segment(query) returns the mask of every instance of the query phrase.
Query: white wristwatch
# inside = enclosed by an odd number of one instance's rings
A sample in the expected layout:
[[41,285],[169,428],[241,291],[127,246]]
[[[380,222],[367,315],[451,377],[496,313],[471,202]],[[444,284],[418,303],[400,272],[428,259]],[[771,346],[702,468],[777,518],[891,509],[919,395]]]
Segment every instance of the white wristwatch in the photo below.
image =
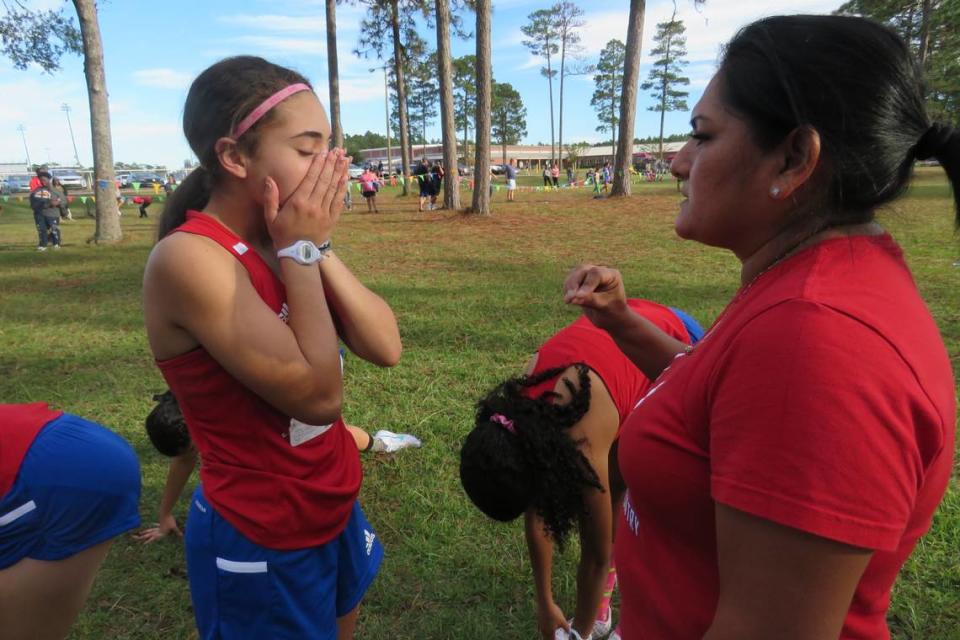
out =
[[277,253],[278,258],[282,258],[286,257],[291,258],[300,264],[309,265],[317,263],[326,258],[331,248],[331,244],[329,240],[325,241],[319,247],[310,241],[300,240],[291,245],[280,250]]

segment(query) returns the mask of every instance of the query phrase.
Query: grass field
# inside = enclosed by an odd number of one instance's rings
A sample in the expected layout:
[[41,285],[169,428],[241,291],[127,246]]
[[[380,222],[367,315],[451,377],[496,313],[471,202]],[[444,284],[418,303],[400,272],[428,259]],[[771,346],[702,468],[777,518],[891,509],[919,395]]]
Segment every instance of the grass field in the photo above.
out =
[[[504,526],[487,521],[465,499],[457,476],[459,445],[470,427],[474,401],[495,382],[517,373],[541,341],[577,315],[561,303],[560,286],[567,269],[584,260],[614,265],[623,270],[630,295],[646,297],[684,308],[706,325],[720,312],[738,284],[738,264],[730,254],[677,239],[671,228],[678,198],[673,184],[639,184],[630,200],[593,200],[587,189],[523,193],[509,206],[502,191],[494,195],[494,215],[484,219],[447,212],[416,213],[416,198],[399,198],[391,187],[380,194],[381,215],[367,215],[359,197],[334,234],[338,253],[363,281],[386,298],[398,315],[405,349],[400,365],[383,371],[352,358],[346,364],[345,418],[358,425],[412,432],[424,441],[422,450],[364,459],[365,479],[361,499],[388,552],[383,568],[363,606],[357,637],[376,639],[525,639],[535,637],[534,598],[520,521]],[[0,402],[44,401],[111,426],[131,442],[141,457],[144,485],[141,511],[145,524],[154,520],[167,462],[151,449],[141,427],[154,393],[165,389],[146,345],[140,303],[141,280],[160,206],[151,207],[151,219],[138,220],[135,206],[124,210],[124,242],[107,248],[86,244],[93,231],[92,219],[63,223],[64,249],[38,254],[32,215],[12,198],[0,214]],[[182,547],[170,539],[144,548],[126,536],[114,545],[72,639],[194,638]],[[960,268],[952,266],[960,256],[949,191],[940,169],[921,170],[911,191],[880,217],[904,248],[921,290],[939,324],[956,370],[960,364]],[[889,618],[895,639],[950,640],[960,638],[960,487],[955,480],[933,525],[900,576]],[[559,605],[572,612],[575,555],[572,549],[557,564],[556,588]]]

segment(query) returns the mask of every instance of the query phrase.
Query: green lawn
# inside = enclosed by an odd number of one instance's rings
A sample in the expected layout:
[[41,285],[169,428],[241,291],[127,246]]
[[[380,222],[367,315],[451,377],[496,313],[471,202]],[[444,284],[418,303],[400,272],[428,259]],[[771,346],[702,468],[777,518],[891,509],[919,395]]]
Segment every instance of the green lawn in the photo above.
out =
[[[369,216],[356,196],[354,213],[344,215],[334,239],[339,253],[363,281],[386,298],[397,313],[406,350],[399,366],[383,371],[352,358],[347,359],[345,417],[354,424],[416,433],[424,442],[422,450],[366,459],[362,503],[387,548],[387,560],[361,611],[359,638],[478,639],[535,637],[534,600],[520,521],[506,526],[487,521],[467,502],[458,483],[458,446],[470,428],[474,401],[495,382],[517,373],[541,341],[577,315],[561,303],[560,286],[567,269],[584,260],[614,265],[624,272],[630,295],[652,298],[685,309],[707,325],[736,290],[739,266],[729,253],[678,240],[671,229],[677,200],[674,184],[641,184],[630,201],[593,200],[588,189],[520,193],[516,203],[507,205],[504,190],[494,194],[494,215],[486,220],[444,212],[416,213],[416,198],[399,198],[391,187],[380,194],[381,215]],[[7,402],[45,401],[112,426],[135,446],[143,466],[142,520],[153,522],[167,462],[152,450],[141,428],[153,394],[165,388],[147,350],[140,305],[141,277],[161,205],[152,206],[150,220],[138,220],[135,207],[125,208],[123,243],[106,248],[87,244],[94,223],[86,218],[63,224],[64,249],[38,254],[31,213],[13,197],[0,212],[0,400]],[[144,548],[126,537],[115,543],[72,638],[190,638],[193,630],[183,551],[172,539]],[[881,217],[903,246],[921,289],[943,333],[956,370],[960,360],[960,269],[951,264],[960,257],[949,191],[940,169],[923,170],[910,193]],[[960,639],[960,487],[954,482],[933,527],[905,568],[895,592],[889,621],[897,639]],[[572,612],[575,554],[571,549],[557,567],[557,602]]]

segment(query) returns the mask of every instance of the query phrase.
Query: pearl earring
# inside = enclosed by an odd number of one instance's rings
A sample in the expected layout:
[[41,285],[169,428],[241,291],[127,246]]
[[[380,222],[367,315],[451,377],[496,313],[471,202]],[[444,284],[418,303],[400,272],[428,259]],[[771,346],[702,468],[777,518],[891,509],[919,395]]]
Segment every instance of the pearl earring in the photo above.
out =
[[777,186],[772,186],[770,189],[770,193],[771,197],[776,198],[778,198],[781,192],[780,188]]

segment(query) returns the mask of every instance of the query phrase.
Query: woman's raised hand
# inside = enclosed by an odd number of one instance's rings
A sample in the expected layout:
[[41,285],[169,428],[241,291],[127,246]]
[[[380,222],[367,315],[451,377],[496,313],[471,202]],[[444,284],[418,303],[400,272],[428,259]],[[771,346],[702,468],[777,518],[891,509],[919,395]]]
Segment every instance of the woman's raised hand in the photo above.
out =
[[574,268],[568,275],[564,284],[564,302],[581,306],[585,314],[598,328],[607,329],[617,324],[622,315],[629,312],[622,277],[619,271],[607,267],[585,264]]
[[279,190],[275,181],[271,177],[266,178],[264,188],[264,215],[267,228],[275,247],[279,249],[290,245],[299,240],[308,240],[318,245],[328,240],[341,214],[349,178],[348,171],[351,158],[341,149],[335,149],[328,152],[316,155],[302,181],[281,207]]

